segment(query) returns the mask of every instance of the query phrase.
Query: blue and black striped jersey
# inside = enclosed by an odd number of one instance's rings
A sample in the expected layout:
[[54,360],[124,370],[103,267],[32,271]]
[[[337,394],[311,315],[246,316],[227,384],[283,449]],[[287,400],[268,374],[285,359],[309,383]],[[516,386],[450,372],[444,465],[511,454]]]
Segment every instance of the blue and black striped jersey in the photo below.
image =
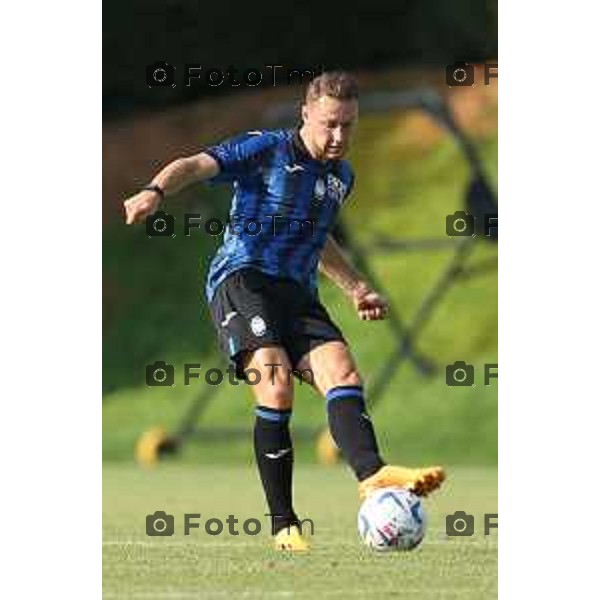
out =
[[204,150],[219,163],[220,172],[211,182],[228,182],[233,184],[233,196],[223,242],[210,264],[206,285],[206,294],[210,302],[217,286],[231,273],[245,267],[251,267],[271,275],[293,279],[308,286],[314,294],[317,289],[317,272],[319,257],[338,212],[350,193],[354,182],[354,175],[348,162],[344,160],[319,161],[310,156],[297,130],[251,131]]

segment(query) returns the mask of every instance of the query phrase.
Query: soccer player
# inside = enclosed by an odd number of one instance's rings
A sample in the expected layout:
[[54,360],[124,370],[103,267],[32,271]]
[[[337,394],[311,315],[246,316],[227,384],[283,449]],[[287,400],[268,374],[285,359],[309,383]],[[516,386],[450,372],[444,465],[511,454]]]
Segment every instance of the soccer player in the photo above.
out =
[[358,116],[358,87],[351,73],[327,72],[314,79],[307,88],[303,104],[301,126],[291,130],[250,131],[188,157],[172,161],[143,190],[124,202],[127,224],[141,222],[156,211],[163,198],[200,179],[234,184],[230,218],[223,242],[210,265],[205,289],[220,346],[235,365],[237,377],[244,379],[248,369],[256,369],[252,388],[256,401],[254,439],[256,461],[272,519],[275,548],[292,551],[309,549],[292,502],[293,449],[289,426],[294,399],[293,370],[300,379],[307,379],[325,399],[331,435],[357,479],[361,499],[377,488],[394,485],[408,488],[423,496],[440,486],[445,477],[442,467],[415,468],[387,465],[381,457],[372,422],[366,410],[363,383],[347,343],[320,301],[317,288],[318,268],[338,286],[354,305],[361,320],[384,319],[389,305],[355,270],[330,234],[336,215],[351,193],[355,178],[349,163],[344,160]]

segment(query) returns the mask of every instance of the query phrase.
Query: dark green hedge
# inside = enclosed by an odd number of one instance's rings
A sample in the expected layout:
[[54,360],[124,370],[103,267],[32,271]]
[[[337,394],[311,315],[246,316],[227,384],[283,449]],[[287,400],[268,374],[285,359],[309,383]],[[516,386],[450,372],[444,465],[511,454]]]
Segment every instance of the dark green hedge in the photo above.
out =
[[[196,85],[187,89],[183,84],[183,66],[192,62],[225,70],[229,64],[241,69],[280,63],[289,68],[317,66],[373,69],[393,66],[427,64],[443,65],[458,59],[481,60],[497,56],[497,2],[493,0],[453,0],[446,2],[435,0],[376,0],[343,3],[314,0],[292,3],[281,0],[263,0],[259,2],[179,0],[105,0],[103,18],[103,89],[105,114],[111,115],[194,99],[203,95],[228,93],[232,90],[224,85],[218,88]],[[157,60],[163,60],[176,66],[177,84],[175,88],[149,89],[145,79],[145,66]]]

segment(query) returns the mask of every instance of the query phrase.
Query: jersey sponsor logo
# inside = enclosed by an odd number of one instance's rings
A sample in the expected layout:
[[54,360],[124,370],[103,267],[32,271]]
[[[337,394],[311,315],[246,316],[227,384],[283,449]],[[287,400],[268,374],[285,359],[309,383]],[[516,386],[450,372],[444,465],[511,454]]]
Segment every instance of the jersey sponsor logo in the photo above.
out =
[[250,323],[250,327],[254,335],[260,337],[264,335],[267,329],[266,324],[264,320],[261,316],[257,315],[251,319]]
[[299,171],[303,171],[305,170],[303,166],[296,164],[292,165],[285,165],[284,168],[288,173],[293,173]]
[[234,317],[239,313],[236,311],[231,311],[225,315],[225,319],[221,322],[221,326],[223,327],[227,327],[232,318]]

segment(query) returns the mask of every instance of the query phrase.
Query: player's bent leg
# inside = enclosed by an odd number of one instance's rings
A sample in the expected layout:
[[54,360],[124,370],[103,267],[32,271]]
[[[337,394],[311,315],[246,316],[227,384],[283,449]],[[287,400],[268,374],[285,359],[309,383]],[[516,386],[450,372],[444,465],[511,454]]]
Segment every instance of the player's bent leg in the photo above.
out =
[[255,455],[261,480],[270,511],[275,548],[281,550],[308,550],[308,545],[297,528],[298,518],[293,508],[292,491],[293,459],[293,446],[289,426],[293,403],[293,380],[289,375],[291,368],[286,352],[282,347],[273,346],[258,349],[242,358],[244,370],[255,369],[259,375],[250,379],[255,382],[252,387],[256,402],[256,415],[254,431],[254,443]]
[[395,486],[407,488],[419,495],[426,495],[440,486],[445,478],[444,470],[440,467],[411,468],[399,466],[386,465],[379,453],[374,428],[365,406],[362,382],[349,349],[345,343],[340,341],[333,341],[324,343],[310,351],[300,362],[299,368],[309,368],[312,372],[315,386],[327,400],[327,411],[332,436],[359,481],[359,496],[364,498],[377,488]]
[[310,351],[308,357],[315,386],[327,400],[327,416],[332,437],[360,482],[375,473],[385,464],[380,456],[373,426],[366,409],[363,394],[362,382],[346,344],[341,341],[329,341],[318,346]]

